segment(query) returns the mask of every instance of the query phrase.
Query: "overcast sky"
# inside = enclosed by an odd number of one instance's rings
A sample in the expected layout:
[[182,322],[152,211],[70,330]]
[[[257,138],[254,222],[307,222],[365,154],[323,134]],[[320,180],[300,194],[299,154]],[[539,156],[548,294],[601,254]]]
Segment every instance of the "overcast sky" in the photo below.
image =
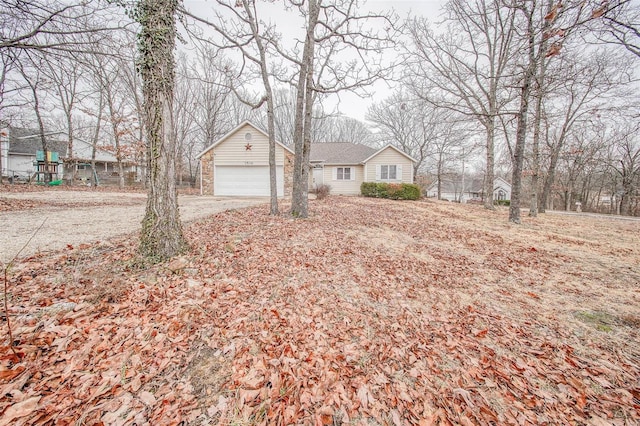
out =
[[[373,102],[377,102],[390,95],[392,91],[387,82],[380,82],[368,90],[372,96],[365,99],[350,93],[343,93],[326,101],[324,105],[327,110],[338,110],[343,114],[360,120],[364,120],[367,109]],[[435,21],[438,16],[444,0],[397,0],[393,1],[381,0],[370,0],[361,6],[362,11],[378,11],[394,9],[399,16],[403,19],[408,16],[423,16]],[[285,34],[300,31],[301,23],[286,13],[280,2],[270,3],[266,1],[258,4],[263,8],[261,13],[266,15],[264,19],[275,23],[279,31]],[[184,3],[187,9],[200,16],[210,19],[214,18],[213,8],[216,2],[204,0],[185,0]]]

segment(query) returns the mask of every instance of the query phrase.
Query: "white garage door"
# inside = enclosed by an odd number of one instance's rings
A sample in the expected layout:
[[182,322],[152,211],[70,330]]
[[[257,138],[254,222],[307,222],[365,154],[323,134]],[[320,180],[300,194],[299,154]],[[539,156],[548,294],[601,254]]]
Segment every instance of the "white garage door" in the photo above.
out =
[[[270,196],[269,173],[269,166],[215,166],[214,189],[214,194],[218,196]],[[279,166],[276,173],[277,179],[277,191],[279,196],[283,195],[284,191],[284,178],[283,167]]]

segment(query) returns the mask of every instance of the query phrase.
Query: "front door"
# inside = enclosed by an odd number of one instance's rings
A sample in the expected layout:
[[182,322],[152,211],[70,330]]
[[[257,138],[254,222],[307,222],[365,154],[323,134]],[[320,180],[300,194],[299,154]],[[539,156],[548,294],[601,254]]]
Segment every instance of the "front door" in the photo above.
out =
[[313,181],[312,183],[314,188],[318,186],[323,184],[323,168],[321,167],[315,167],[313,170]]

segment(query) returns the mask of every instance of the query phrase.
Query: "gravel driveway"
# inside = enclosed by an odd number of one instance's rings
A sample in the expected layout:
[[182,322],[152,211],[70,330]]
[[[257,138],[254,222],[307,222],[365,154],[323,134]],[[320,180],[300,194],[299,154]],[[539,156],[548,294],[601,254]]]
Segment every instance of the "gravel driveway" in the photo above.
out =
[[[146,201],[146,194],[129,193],[68,191],[45,191],[41,192],[0,193],[4,199],[30,200],[51,203],[51,207],[40,207],[17,211],[0,212],[0,261],[8,263],[32,236],[36,229],[45,221],[42,227],[20,254],[23,257],[42,251],[63,249],[69,244],[91,243],[97,241],[102,241],[116,236],[139,231]],[[225,198],[209,196],[181,195],[179,199],[181,219],[185,222],[209,216],[222,211],[247,207],[267,203],[268,198]]]

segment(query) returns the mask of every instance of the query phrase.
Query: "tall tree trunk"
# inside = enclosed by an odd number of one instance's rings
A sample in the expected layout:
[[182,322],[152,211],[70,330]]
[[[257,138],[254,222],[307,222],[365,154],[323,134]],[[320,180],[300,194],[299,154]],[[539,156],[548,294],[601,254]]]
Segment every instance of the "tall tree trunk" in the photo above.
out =
[[99,140],[104,102],[102,94],[99,98],[98,111],[97,120],[92,142],[91,161],[91,177],[90,181],[93,188],[97,187],[98,185],[96,166],[96,155],[97,147]]
[[494,166],[495,162],[494,157],[495,116],[488,117],[488,122],[485,124],[486,128],[486,171],[484,183],[484,205],[485,209],[494,210],[495,208],[493,198],[494,174]]
[[47,153],[48,153],[48,149],[43,119],[40,110],[39,98],[36,90],[35,86],[32,86],[32,90],[34,98],[34,107],[38,125],[40,138],[43,151],[44,155],[44,182],[49,183],[53,180],[50,172],[50,165]]
[[[74,158],[73,151],[74,140],[73,121],[72,115],[70,110],[66,113],[66,117],[68,130],[67,153],[67,157],[73,161],[68,162],[68,164],[75,169],[76,168],[75,164],[77,163],[72,159]],[[70,171],[70,178],[65,180],[72,186],[74,178],[74,171]]]
[[296,102],[296,111],[294,129],[294,144],[295,148],[292,205],[291,210],[291,215],[300,218],[308,218],[308,192],[309,154],[311,138],[311,118],[313,103],[313,83],[315,40],[315,28],[318,22],[320,8],[317,0],[309,0],[309,10],[306,35],[302,61],[298,78]]
[[548,169],[546,178],[544,184],[540,202],[539,205],[539,211],[542,213],[546,212],[547,207],[553,210],[552,204],[550,204],[551,193],[552,189],[555,179],[555,174],[560,153],[562,144],[558,142],[558,145],[552,149],[549,168]]
[[[555,18],[551,19],[545,19],[542,30],[542,37],[537,58],[539,69],[536,80],[536,101],[534,122],[533,127],[532,160],[531,194],[529,216],[536,218],[539,210],[539,189],[540,184],[539,180],[540,172],[540,150],[539,150],[541,134],[542,107],[544,95],[544,88],[547,66],[547,61],[546,57],[548,45],[548,38],[543,36],[555,22]],[[548,13],[553,9],[553,0],[548,0],[546,7],[545,16],[549,16]]]
[[269,71],[267,65],[267,60],[266,49],[258,30],[256,18],[252,12],[249,2],[246,0],[243,3],[245,10],[248,15],[252,31],[258,50],[260,58],[260,67],[262,80],[264,85],[267,108],[267,117],[268,139],[269,149],[268,156],[270,183],[270,215],[279,215],[278,203],[277,184],[276,148],[275,135],[275,115],[273,91],[269,79]]
[[529,11],[524,5],[522,11],[527,15],[528,28],[527,63],[523,79],[520,97],[520,107],[517,116],[516,144],[515,142],[512,176],[512,189],[509,213],[509,221],[520,225],[521,221],[520,207],[522,184],[522,173],[524,161],[527,128],[529,100],[531,91],[531,83],[537,71],[537,65],[535,55],[535,35],[533,29],[533,10]]
[[438,157],[437,172],[437,199],[440,200],[442,199],[441,195],[442,191],[442,168],[443,162],[442,155],[440,152]]
[[175,72],[174,55],[176,32],[175,16],[177,7],[177,0],[141,0],[138,6],[138,18],[142,26],[139,38],[140,61],[139,67],[143,82],[144,107],[147,151],[148,196],[144,220],[143,218],[139,250],[142,255],[154,261],[163,261],[184,251],[186,247],[180,220],[175,179],[176,141],[172,139],[172,109]]
[[543,94],[541,88],[545,73],[543,70],[546,68],[543,62],[541,66],[537,84],[538,92],[536,96],[536,103],[534,123],[533,133],[532,154],[532,167],[531,190],[529,217],[536,217],[538,213],[538,200],[539,186],[540,164],[540,154],[539,150],[541,127],[542,101]]

